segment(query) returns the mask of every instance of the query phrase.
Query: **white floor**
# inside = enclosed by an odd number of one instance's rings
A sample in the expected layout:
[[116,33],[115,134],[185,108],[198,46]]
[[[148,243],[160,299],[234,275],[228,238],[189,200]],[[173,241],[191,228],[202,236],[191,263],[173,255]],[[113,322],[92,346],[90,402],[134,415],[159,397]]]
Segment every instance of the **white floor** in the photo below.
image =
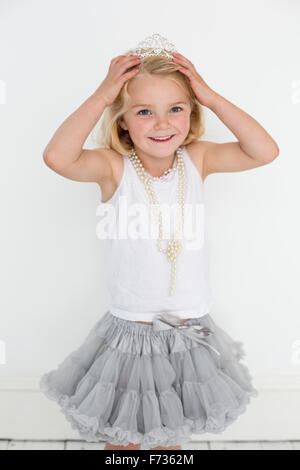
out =
[[[300,441],[216,441],[203,441],[199,442],[193,441],[194,442],[182,444],[182,450],[300,450]],[[91,443],[79,440],[56,441],[22,440],[0,440],[0,450],[104,450],[105,442]]]

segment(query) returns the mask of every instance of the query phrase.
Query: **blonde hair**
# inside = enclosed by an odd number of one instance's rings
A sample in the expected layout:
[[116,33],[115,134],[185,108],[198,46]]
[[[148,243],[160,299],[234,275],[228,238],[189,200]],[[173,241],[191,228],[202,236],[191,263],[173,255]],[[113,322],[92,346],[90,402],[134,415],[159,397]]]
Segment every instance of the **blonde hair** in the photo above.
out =
[[[139,66],[140,70],[139,74],[162,76],[174,81],[181,87],[188,98],[191,106],[190,123],[190,128],[187,136],[182,145],[186,145],[194,141],[198,141],[205,131],[204,126],[204,118],[202,106],[196,97],[187,77],[178,70],[181,66],[172,61],[170,58],[161,56],[148,56],[141,58],[140,64],[131,67],[128,71],[133,70]],[[119,94],[115,100],[110,106],[106,107],[101,117],[100,132],[94,141],[102,147],[106,148],[113,149],[123,155],[130,154],[133,143],[128,131],[123,129],[119,124],[119,120],[130,107],[131,103],[131,98],[128,91],[129,84],[135,76],[126,81],[122,87]],[[133,54],[131,49],[124,54],[127,55]]]

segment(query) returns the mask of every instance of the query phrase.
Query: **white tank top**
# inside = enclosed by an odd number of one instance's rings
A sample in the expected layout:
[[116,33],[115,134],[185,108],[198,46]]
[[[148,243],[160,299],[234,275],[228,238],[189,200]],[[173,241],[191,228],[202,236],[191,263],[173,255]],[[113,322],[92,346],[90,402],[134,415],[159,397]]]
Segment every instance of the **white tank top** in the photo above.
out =
[[[156,219],[154,224],[157,228],[156,237],[137,238],[126,236],[126,231],[122,240],[119,231],[122,227],[119,217],[120,213],[125,214],[121,209],[121,204],[127,205],[129,215],[131,205],[140,203],[147,208],[150,221],[151,208],[148,194],[128,155],[123,155],[124,161],[123,172],[119,185],[110,199],[100,204],[101,208],[109,205],[115,216],[115,239],[111,235],[107,236],[109,249],[109,264],[107,282],[109,294],[109,310],[113,315],[127,320],[151,322],[154,316],[159,313],[166,312],[175,314],[182,318],[200,317],[210,312],[213,304],[212,294],[208,280],[209,257],[208,250],[208,235],[205,219],[203,182],[199,171],[192,160],[185,146],[182,145],[186,179],[186,204],[190,205],[190,214],[198,214],[198,222],[193,218],[193,225],[189,225],[197,235],[197,239],[186,238],[184,234],[180,241],[183,245],[177,256],[176,276],[174,292],[170,296],[171,266],[166,254],[159,251],[157,245],[158,224]],[[155,180],[152,184],[153,189],[158,203],[177,204],[178,178],[178,171],[168,173],[167,181]],[[133,222],[134,211],[127,218],[127,227]],[[166,248],[168,240],[162,240],[161,247]],[[172,237],[174,225],[171,224],[170,232]]]

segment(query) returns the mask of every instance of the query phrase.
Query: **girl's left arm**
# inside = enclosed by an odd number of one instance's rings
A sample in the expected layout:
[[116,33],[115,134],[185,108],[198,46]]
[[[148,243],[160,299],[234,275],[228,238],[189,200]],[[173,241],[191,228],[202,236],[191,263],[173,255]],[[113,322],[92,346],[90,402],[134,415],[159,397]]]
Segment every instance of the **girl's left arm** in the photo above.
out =
[[208,86],[197,72],[194,66],[190,61],[180,54],[174,53],[173,56],[175,62],[185,67],[178,69],[190,79],[190,83],[199,102],[213,111],[220,119],[232,132],[237,138],[239,142],[219,143],[201,141],[205,144],[203,157],[206,170],[206,174],[225,171],[239,171],[252,168],[269,163],[275,159],[279,154],[279,148],[277,144],[274,140],[267,132],[254,118],[217,93]]

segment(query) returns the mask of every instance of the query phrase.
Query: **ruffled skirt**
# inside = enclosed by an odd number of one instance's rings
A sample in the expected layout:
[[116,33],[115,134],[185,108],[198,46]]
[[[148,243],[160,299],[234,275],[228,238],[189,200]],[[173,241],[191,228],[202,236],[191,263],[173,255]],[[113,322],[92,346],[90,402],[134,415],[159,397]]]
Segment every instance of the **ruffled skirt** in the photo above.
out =
[[[184,325],[202,325],[214,332],[204,340],[214,348],[198,343],[175,328],[154,331],[153,326],[119,318],[107,311],[93,327],[79,348],[69,354],[56,368],[44,374],[40,380],[40,388],[49,399],[56,401],[72,428],[77,430],[83,440],[93,442],[104,440],[116,445],[141,444],[146,450],[158,446],[175,446],[191,440],[191,434],[210,433],[221,433],[245,411],[251,397],[258,396],[258,391],[252,386],[252,378],[247,367],[239,361],[245,356],[242,343],[233,340],[225,331],[215,324],[210,314],[188,320]],[[216,354],[213,348],[221,353]]]

